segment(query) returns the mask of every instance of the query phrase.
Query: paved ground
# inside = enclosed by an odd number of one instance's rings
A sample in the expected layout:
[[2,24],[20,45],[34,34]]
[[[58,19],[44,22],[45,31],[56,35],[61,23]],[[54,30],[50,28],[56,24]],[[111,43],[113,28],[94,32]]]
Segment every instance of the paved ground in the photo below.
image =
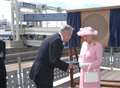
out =
[[[56,88],[72,88],[70,86],[70,82],[66,82],[68,83],[65,83],[59,86],[55,87]],[[79,85],[75,86],[77,87],[73,87],[75,88],[79,88]]]
[[[70,82],[68,82],[59,86],[53,88],[72,88],[70,86]],[[79,88],[79,85],[75,85],[77,86],[73,88]],[[114,88],[112,87],[101,87],[104,88]],[[115,88],[116,88],[116,87],[115,86]]]

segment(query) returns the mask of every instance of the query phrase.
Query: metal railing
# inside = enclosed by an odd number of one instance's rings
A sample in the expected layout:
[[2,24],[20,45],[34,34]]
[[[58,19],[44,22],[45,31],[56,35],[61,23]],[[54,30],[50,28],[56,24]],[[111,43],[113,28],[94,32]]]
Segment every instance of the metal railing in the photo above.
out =
[[[37,55],[37,51],[29,51],[27,52],[23,52],[14,54],[10,54],[6,55],[6,65],[7,65],[11,66],[8,64],[15,63],[16,63],[16,67],[18,67],[18,69],[12,71],[8,71],[7,74],[7,88],[35,88],[35,85],[33,81],[31,80],[30,80],[29,76],[29,72],[31,67],[29,67],[23,68],[22,65],[23,62],[28,61],[35,59],[36,55]],[[63,78],[70,75],[69,74],[68,72],[65,72],[57,68],[55,68],[54,71],[54,81],[56,81]]]
[[[7,88],[36,88],[34,83],[31,79],[30,81],[29,75],[29,72],[31,67],[27,68],[23,68],[21,67],[23,60],[24,62],[26,58],[26,62],[28,60],[32,60],[36,57],[37,53],[37,51],[32,51],[28,52],[24,52],[22,53],[10,54],[6,55],[6,64],[8,64],[12,62],[18,63],[15,65],[18,65],[18,69],[13,71],[7,72]],[[104,53],[104,56],[102,62],[103,60],[102,66],[104,67],[108,67],[112,69],[113,68],[120,68],[120,52],[108,52]],[[57,68],[55,68],[54,71],[54,82],[62,79],[66,77],[69,77],[69,73],[67,72],[65,72]],[[79,70],[76,66],[76,71],[75,69],[74,73],[78,73],[79,71]],[[63,59],[63,58],[61,59],[65,60],[69,60],[69,57],[67,57]]]

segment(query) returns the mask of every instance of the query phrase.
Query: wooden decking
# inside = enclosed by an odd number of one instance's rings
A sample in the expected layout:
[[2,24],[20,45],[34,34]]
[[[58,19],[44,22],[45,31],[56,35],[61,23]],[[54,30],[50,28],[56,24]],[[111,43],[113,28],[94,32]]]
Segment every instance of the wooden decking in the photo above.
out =
[[105,70],[101,72],[101,80],[111,81],[115,81],[120,82],[120,71],[109,70]]
[[120,71],[116,71],[112,70],[108,71],[106,70],[102,72],[101,77],[101,86],[108,87],[116,88],[120,88]]
[[[101,71],[101,88],[120,88],[120,71],[108,70],[103,70],[105,71]],[[56,88],[72,88],[70,86],[70,82],[66,82],[68,83],[65,83],[59,86],[55,87]],[[77,85],[73,88],[79,88],[79,85]]]
[[[101,88],[120,88],[119,84],[120,86],[120,83],[116,84],[117,83],[107,82],[109,83],[105,82],[107,83],[104,82],[100,82],[102,83]],[[70,86],[70,82],[66,82],[68,83],[65,83],[56,87],[53,88],[72,88]],[[79,88],[79,85],[77,85],[73,88]],[[117,86],[112,86],[115,85]]]

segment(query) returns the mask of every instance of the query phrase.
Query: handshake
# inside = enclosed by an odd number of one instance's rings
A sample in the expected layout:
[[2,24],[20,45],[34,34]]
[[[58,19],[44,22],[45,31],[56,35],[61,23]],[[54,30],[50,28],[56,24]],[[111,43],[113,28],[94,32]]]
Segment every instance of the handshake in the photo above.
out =
[[79,67],[79,62],[75,61],[68,61],[70,62],[66,62],[69,64],[68,69],[69,70],[70,69],[74,69],[76,66]]
[[91,64],[89,63],[80,63],[77,61],[70,61],[66,63],[70,64],[69,65],[68,69],[73,69],[77,66],[79,69],[82,68],[87,67]]

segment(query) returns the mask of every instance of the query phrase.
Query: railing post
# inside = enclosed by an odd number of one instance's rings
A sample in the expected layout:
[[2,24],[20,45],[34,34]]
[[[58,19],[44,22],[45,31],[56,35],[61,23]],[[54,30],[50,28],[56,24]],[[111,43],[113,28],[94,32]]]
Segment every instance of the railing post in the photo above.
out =
[[22,74],[21,63],[21,58],[19,57],[17,57],[18,61],[18,77],[19,87],[17,88],[25,88],[23,86],[22,77],[21,72]]
[[114,59],[113,54],[113,47],[110,47],[110,67],[112,71],[113,69],[113,63]]

